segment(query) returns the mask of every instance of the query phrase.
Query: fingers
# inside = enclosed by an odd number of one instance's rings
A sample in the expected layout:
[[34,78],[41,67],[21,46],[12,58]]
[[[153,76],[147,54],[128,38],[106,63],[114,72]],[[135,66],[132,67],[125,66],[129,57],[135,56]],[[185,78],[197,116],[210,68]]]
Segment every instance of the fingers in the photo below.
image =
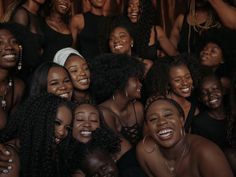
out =
[[0,144],[0,173],[4,173],[5,174],[9,172],[9,170],[13,169],[12,168],[11,164],[13,161],[11,157],[11,153],[10,152],[4,144]]

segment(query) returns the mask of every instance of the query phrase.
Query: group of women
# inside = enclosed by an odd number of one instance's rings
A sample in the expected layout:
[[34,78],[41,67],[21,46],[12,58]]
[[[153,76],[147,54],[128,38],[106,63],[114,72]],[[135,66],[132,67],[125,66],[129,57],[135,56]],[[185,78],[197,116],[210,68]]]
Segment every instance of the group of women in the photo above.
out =
[[[89,0],[89,11],[71,16],[73,2],[69,0],[26,0],[15,3],[14,8],[6,14],[9,22],[0,24],[0,176],[9,177],[90,177],[99,176],[126,177],[133,176],[178,177],[209,177],[233,177],[236,173],[236,145],[235,88],[234,59],[235,55],[234,44],[235,32],[225,27],[217,15],[211,1],[197,0],[189,0],[189,11],[177,17],[169,39],[161,27],[155,23],[153,2],[148,0],[109,1],[103,0]],[[122,8],[116,8],[110,5],[122,4]],[[114,13],[107,8],[118,10]]]

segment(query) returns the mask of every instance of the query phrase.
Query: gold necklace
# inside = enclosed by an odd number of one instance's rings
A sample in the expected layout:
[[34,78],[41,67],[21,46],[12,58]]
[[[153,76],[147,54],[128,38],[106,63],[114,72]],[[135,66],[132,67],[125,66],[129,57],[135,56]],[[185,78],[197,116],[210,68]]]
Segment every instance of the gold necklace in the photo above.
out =
[[172,177],[176,177],[176,173],[178,169],[179,165],[182,160],[188,149],[188,145],[185,145],[185,146],[181,154],[177,159],[175,162],[176,163],[172,166],[169,164],[167,160],[165,160],[165,165],[167,168],[171,176]]
[[9,78],[8,84],[5,86],[1,88],[1,90],[3,93],[3,95],[1,97],[1,106],[3,109],[5,111],[7,107],[7,104],[6,97],[10,88],[13,86],[13,83],[11,78]]

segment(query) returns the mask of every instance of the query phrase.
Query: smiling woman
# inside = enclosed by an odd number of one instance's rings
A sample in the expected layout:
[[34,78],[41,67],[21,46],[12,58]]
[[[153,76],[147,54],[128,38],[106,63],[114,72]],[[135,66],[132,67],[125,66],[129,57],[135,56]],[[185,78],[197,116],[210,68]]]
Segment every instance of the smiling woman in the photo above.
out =
[[20,103],[23,96],[24,90],[24,83],[20,80],[16,78],[12,72],[17,66],[21,66],[22,48],[22,47],[16,37],[17,35],[15,28],[17,28],[17,25],[9,24],[5,23],[7,24],[2,23],[4,24],[0,24],[0,129],[2,129],[5,125],[8,116],[15,111],[16,108],[19,104]]
[[229,165],[222,151],[212,142],[198,136],[184,133],[184,112],[178,103],[168,98],[156,98],[150,99],[146,109],[146,113],[145,120],[150,132],[146,138],[137,145],[137,156],[141,165],[147,174],[151,177],[157,176],[164,177],[172,177],[179,176],[186,177],[190,176],[201,177],[208,177],[212,176],[219,177],[223,176],[226,177],[233,177],[233,175]]
[[32,78],[30,92],[30,96],[36,95],[41,93],[44,92],[52,93],[61,97],[71,100],[73,89],[73,88],[68,71],[63,67],[55,63],[50,62],[46,62],[41,65],[36,69]]

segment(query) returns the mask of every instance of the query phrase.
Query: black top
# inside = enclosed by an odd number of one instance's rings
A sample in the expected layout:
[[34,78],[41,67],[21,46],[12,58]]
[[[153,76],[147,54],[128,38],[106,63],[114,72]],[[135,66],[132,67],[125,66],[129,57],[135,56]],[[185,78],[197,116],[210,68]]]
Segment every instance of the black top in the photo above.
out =
[[119,173],[119,177],[147,177],[147,176],[142,169],[139,164],[136,158],[136,152],[135,148],[133,148],[128,151],[116,162],[118,169]]
[[118,119],[122,127],[120,132],[124,137],[126,139],[134,146],[136,146],[138,142],[139,142],[142,137],[142,126],[138,124],[136,112],[134,104],[132,104],[133,106],[133,108],[135,116],[136,122],[131,126],[125,126],[120,119]]
[[226,147],[227,143],[226,142],[226,123],[227,123],[226,119],[220,120],[215,119],[209,116],[209,115],[206,111],[201,113],[193,119],[192,126],[192,133],[197,134],[211,140],[221,147],[222,148]]
[[195,115],[196,108],[197,108],[195,104],[193,103],[191,103],[191,106],[189,111],[184,125],[185,131],[189,133],[190,131],[192,122]]
[[42,57],[44,61],[53,61],[54,56],[58,50],[68,47],[71,47],[72,45],[73,40],[72,38],[72,34],[66,34],[60,33],[54,30],[45,22],[44,25],[44,29],[43,27],[45,39],[46,40],[44,45],[43,48],[43,57]]
[[103,26],[105,18],[104,16],[98,16],[89,12],[84,14],[84,27],[80,33],[78,34],[76,48],[82,55],[84,57],[89,60],[93,59],[96,56],[100,54],[99,45],[100,36],[101,32],[101,29]]

